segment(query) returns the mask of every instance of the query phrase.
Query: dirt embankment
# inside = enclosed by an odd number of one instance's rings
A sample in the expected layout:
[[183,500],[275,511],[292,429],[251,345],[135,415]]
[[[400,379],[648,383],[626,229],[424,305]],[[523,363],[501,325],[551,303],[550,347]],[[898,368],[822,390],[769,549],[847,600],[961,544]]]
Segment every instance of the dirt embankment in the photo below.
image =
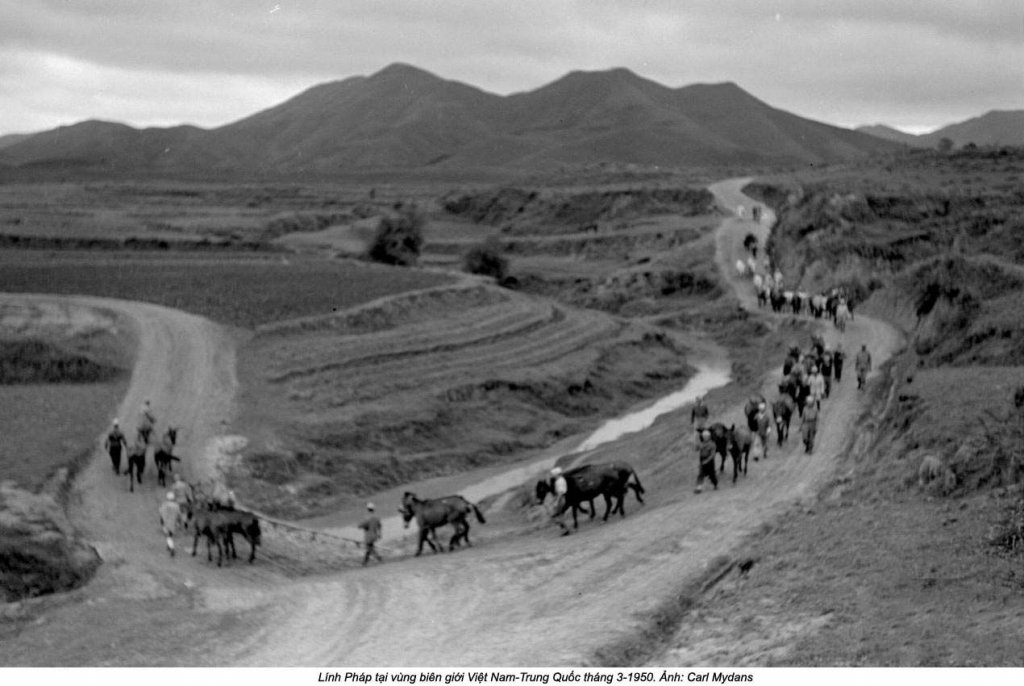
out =
[[501,225],[504,233],[513,236],[551,235],[559,233],[574,233],[597,229],[599,225],[664,214],[697,216],[713,214],[715,206],[714,197],[704,188],[625,189],[579,192],[505,188],[500,190],[469,194],[461,193],[451,194],[442,199],[442,207],[449,214],[475,223]]
[[71,482],[90,458],[94,439],[90,425],[105,425],[115,400],[124,389],[132,354],[120,324],[109,312],[53,302],[28,302],[4,297],[0,302],[0,404],[9,409],[0,419],[0,432],[4,437],[0,458],[4,481],[0,482],[0,591],[8,601],[76,588],[90,579],[100,562],[96,551],[78,534],[65,512]]

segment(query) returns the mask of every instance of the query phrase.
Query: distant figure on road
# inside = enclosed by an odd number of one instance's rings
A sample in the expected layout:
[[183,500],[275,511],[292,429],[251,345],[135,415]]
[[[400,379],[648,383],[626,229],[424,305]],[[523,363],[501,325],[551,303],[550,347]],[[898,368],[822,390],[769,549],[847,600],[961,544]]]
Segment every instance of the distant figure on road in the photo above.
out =
[[550,512],[553,520],[556,521],[563,531],[563,536],[569,535],[570,531],[565,522],[565,520],[571,508],[566,506],[566,496],[568,489],[568,483],[564,476],[561,468],[556,466],[550,471],[553,478],[553,491],[555,497]]
[[703,489],[703,482],[705,477],[709,478],[716,491],[718,487],[715,468],[716,454],[716,447],[714,441],[711,440],[711,434],[709,430],[704,430],[701,435],[701,441],[698,446],[699,470],[695,491],[695,493],[701,493]]
[[870,353],[864,344],[855,359],[855,368],[857,376],[857,388],[862,390],[866,382],[866,378],[872,367],[872,359]]
[[180,473],[174,475],[174,481],[172,487],[172,491],[175,496],[175,501],[181,506],[191,506],[194,499],[193,490],[190,484],[185,481]]
[[812,366],[811,373],[808,382],[809,395],[808,402],[808,406],[814,405],[820,411],[820,404],[823,397],[825,397],[826,389],[825,381],[817,366]]
[[138,434],[144,444],[149,445],[152,432],[156,423],[156,418],[151,406],[149,399],[146,399],[140,411],[137,427]]
[[[758,404],[758,410],[755,416],[754,420],[756,427],[756,434],[761,444],[761,455],[764,459],[768,459],[768,445],[769,447],[768,437],[771,431],[771,421],[767,409],[767,403],[763,402]],[[758,457],[755,456],[755,462]]]
[[845,359],[845,354],[842,348],[838,344],[833,352],[833,372],[836,383],[841,381],[843,366]]
[[742,205],[738,205],[736,210],[738,218],[743,218],[744,216],[744,206]]
[[709,408],[705,405],[703,396],[696,399],[691,412],[691,425],[696,427],[698,439],[707,426],[709,415]]
[[817,407],[813,404],[809,404],[805,407],[802,419],[801,429],[806,453],[812,453],[816,435],[819,412]]
[[159,510],[160,523],[164,534],[166,538],[166,546],[172,558],[175,554],[174,537],[181,514],[181,509],[176,501],[174,492],[167,492],[165,501],[160,505]]
[[128,447],[126,438],[120,429],[118,419],[115,418],[112,423],[112,427],[105,440],[104,447],[111,459],[113,470],[115,474],[120,474],[120,469],[122,453],[127,451]]
[[363,562],[363,566],[368,565],[371,556],[379,562],[383,562],[382,558],[375,548],[375,544],[381,537],[381,533],[382,527],[380,519],[375,515],[375,505],[371,502],[366,505],[369,514],[365,520],[359,524],[359,528],[364,530],[364,542],[366,551]]

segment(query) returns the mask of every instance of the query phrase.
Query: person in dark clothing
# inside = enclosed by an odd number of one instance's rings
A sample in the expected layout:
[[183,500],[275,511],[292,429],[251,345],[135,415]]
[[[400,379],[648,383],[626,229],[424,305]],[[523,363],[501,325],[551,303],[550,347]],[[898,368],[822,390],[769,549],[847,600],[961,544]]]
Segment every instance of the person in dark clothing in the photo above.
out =
[[703,482],[705,477],[709,478],[716,491],[718,486],[715,468],[716,452],[715,444],[711,439],[710,431],[706,430],[701,433],[701,441],[698,446],[699,466],[699,471],[695,493],[701,493],[703,489]]
[[833,373],[834,357],[832,351],[826,348],[821,356],[819,363],[821,373],[825,383],[825,392],[824,397],[827,398],[830,396],[831,388],[831,382]]
[[381,537],[382,526],[380,520],[375,514],[375,506],[371,503],[367,503],[368,516],[363,522],[359,524],[359,528],[364,530],[364,544],[366,548],[363,564],[366,567],[372,555],[378,562],[383,562],[382,558],[375,548],[375,544]]
[[833,373],[836,383],[839,383],[841,380],[843,365],[845,358],[845,354],[841,347],[837,347],[833,353]]
[[855,366],[857,377],[858,389],[862,389],[865,385],[867,376],[872,368],[872,359],[869,351],[867,350],[866,345],[862,345],[862,349],[858,353],[855,359]]
[[809,453],[813,452],[814,443],[816,436],[817,427],[819,412],[818,408],[814,403],[810,403],[805,408],[802,420],[801,429],[806,452]]
[[124,435],[120,430],[118,420],[114,418],[111,430],[105,440],[104,447],[111,459],[113,470],[115,474],[120,474],[120,469],[122,453],[127,451],[128,446]]

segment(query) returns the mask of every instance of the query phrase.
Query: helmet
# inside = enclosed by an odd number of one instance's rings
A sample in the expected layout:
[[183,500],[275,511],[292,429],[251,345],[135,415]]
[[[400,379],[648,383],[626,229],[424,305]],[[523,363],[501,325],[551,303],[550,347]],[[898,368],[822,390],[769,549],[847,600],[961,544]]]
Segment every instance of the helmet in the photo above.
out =
[[817,373],[819,371],[817,366],[815,365],[816,366],[812,366],[811,372],[813,373]]
[[115,427],[119,425],[119,420],[116,418],[114,418],[112,422],[112,426],[116,426]]
[[561,475],[563,470],[559,467],[557,466],[551,469],[551,474],[556,477]]
[[166,495],[166,499],[170,501],[176,500],[175,499],[175,495],[173,492],[169,491]]
[[701,434],[703,438],[710,438],[711,434],[710,431],[705,429],[704,431],[703,429],[702,434]]
[[767,409],[766,408],[766,403],[763,402],[758,404],[758,409],[763,410]]
[[375,510],[375,506],[372,502],[368,502],[366,505],[367,510],[369,511],[373,511]]

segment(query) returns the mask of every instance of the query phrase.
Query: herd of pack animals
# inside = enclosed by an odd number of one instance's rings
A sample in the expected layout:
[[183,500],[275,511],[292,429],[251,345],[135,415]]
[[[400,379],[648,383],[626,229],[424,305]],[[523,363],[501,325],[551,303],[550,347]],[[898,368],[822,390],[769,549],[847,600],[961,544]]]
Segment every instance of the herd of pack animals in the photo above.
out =
[[[208,562],[212,562],[212,548],[218,548],[217,565],[221,566],[225,558],[237,559],[233,537],[240,534],[250,545],[249,563],[253,562],[262,539],[258,515],[235,507],[234,496],[220,483],[214,483],[212,494],[176,475],[174,489],[166,496],[177,503],[181,514],[172,526],[193,533],[192,557],[196,555],[200,537],[206,540]],[[569,534],[562,516],[571,511],[574,529],[578,529],[578,512],[596,517],[595,500],[602,497],[605,503],[604,521],[617,512],[625,518],[624,498],[631,489],[642,505],[645,491],[634,468],[624,461],[600,464],[582,464],[556,473],[566,480],[566,492],[549,510],[553,519]],[[852,305],[840,289],[818,295],[782,290],[782,274],[770,271],[767,261],[759,270],[756,239],[749,235],[744,243],[750,254],[747,260],[736,261],[737,273],[751,277],[760,307],[770,306],[775,313],[808,314],[817,319],[827,316],[841,332],[852,315]],[[437,539],[437,530],[449,525],[454,529],[447,550],[471,544],[469,536],[471,515],[480,523],[487,522],[478,505],[459,495],[424,500],[407,491],[398,510],[407,528],[415,518],[419,529],[417,557],[427,545],[436,553],[445,548]],[[746,426],[726,426],[718,421],[706,427],[715,445],[715,456],[721,458],[720,472],[724,472],[727,454],[733,460],[733,483],[748,470],[750,454],[767,457],[768,439],[758,415],[765,412],[766,399],[755,393],[745,405]],[[824,355],[830,354],[820,336],[813,336],[810,350],[791,349],[784,365],[779,398],[772,403],[772,421],[776,429],[779,447],[787,441],[794,412],[802,417],[808,396],[806,379],[812,365],[820,364]],[[127,474],[131,492],[141,484],[148,451],[155,433],[155,421],[148,399],[140,415],[136,440],[127,453],[127,470],[120,471],[120,449],[110,452],[115,474]],[[153,452],[158,487],[166,487],[167,476],[182,459],[174,454],[178,433],[177,427],[169,426]],[[543,505],[555,493],[555,475],[535,483],[536,504]],[[835,365],[837,382],[842,376],[841,349]],[[759,213],[755,207],[754,220],[760,221]],[[168,540],[169,550],[174,554],[173,544]]]

